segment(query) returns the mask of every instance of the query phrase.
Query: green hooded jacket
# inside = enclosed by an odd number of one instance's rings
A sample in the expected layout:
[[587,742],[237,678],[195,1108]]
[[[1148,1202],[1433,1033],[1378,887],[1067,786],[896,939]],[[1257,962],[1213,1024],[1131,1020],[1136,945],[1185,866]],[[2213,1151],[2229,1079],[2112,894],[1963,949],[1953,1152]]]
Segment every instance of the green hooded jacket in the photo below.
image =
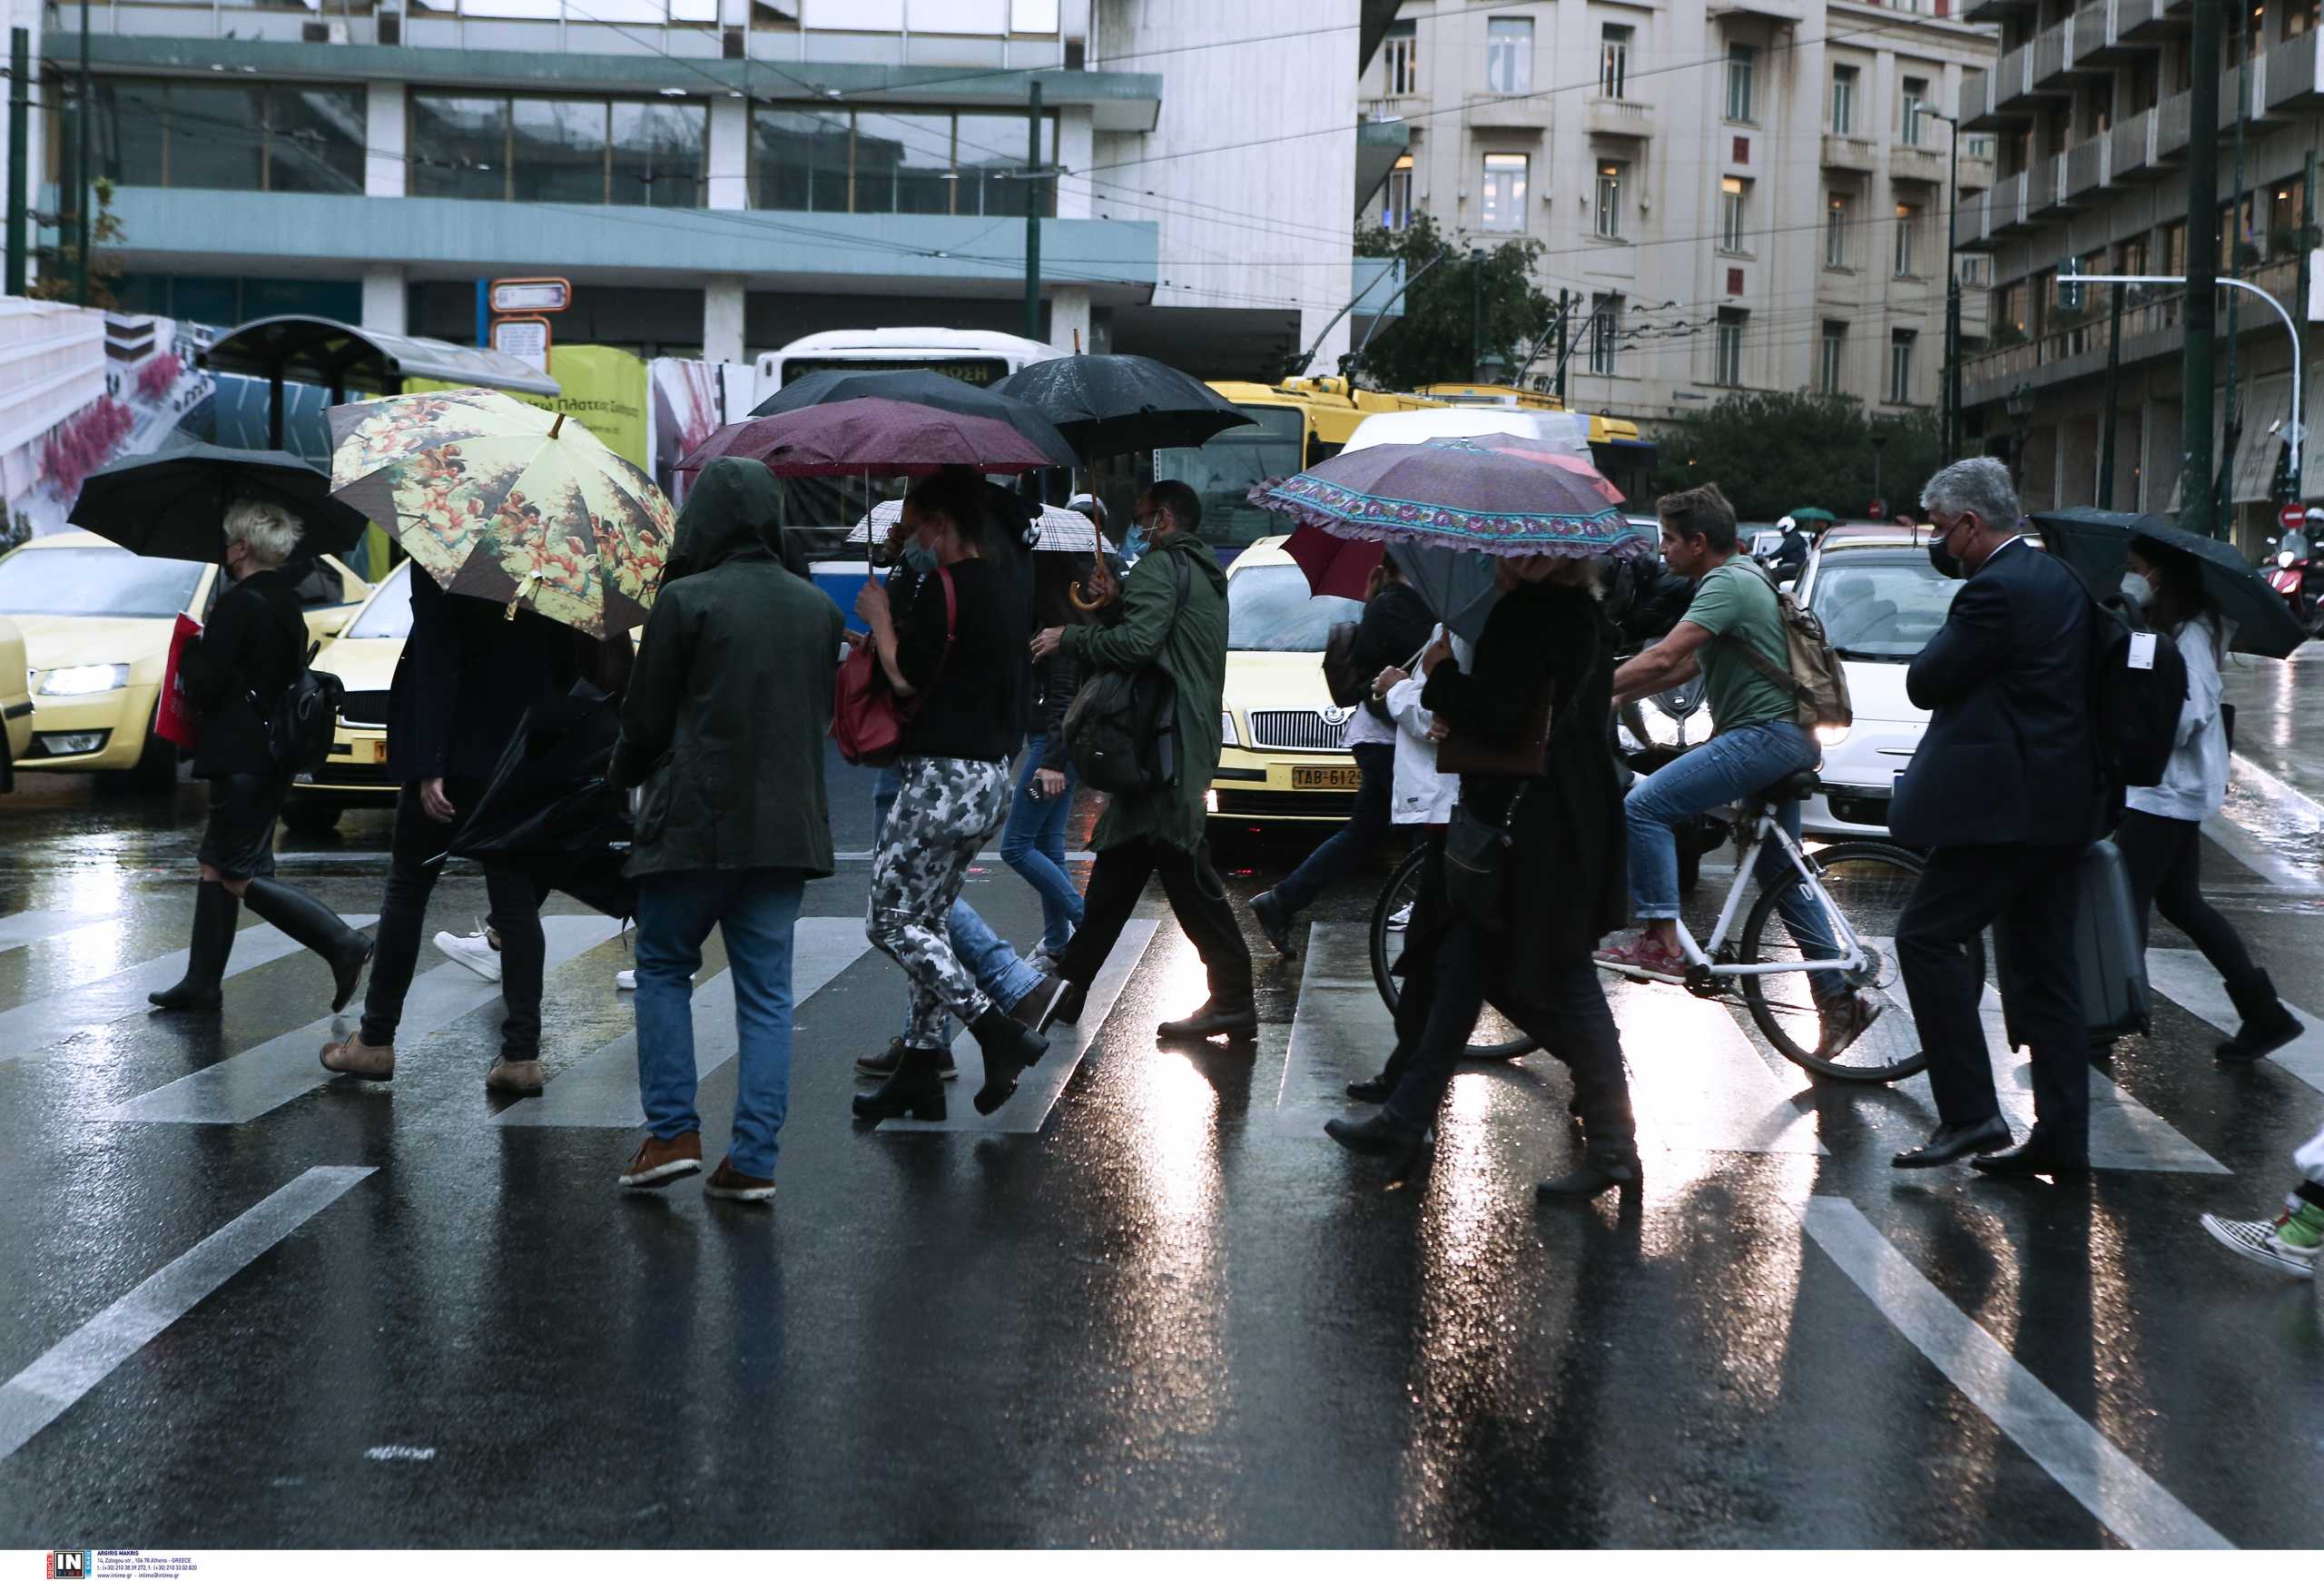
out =
[[[1111,626],[1068,626],[1062,636],[1063,647],[1078,659],[1084,677],[1103,670],[1130,671],[1155,662],[1174,682],[1181,753],[1178,783],[1171,791],[1112,798],[1096,825],[1092,845],[1098,850],[1146,837],[1190,851],[1205,839],[1206,793],[1216,774],[1222,744],[1221,716],[1227,638],[1226,578],[1212,550],[1199,538],[1181,530],[1158,540],[1123,579],[1119,618]],[[1187,568],[1186,608],[1178,608],[1177,562]]]
[[635,877],[689,871],[779,868],[827,877],[834,867],[822,765],[844,618],[830,597],[782,566],[767,540],[780,510],[777,483],[763,464],[729,457],[706,466],[687,496],[625,699],[622,733],[609,772],[613,784],[644,786],[628,872]]

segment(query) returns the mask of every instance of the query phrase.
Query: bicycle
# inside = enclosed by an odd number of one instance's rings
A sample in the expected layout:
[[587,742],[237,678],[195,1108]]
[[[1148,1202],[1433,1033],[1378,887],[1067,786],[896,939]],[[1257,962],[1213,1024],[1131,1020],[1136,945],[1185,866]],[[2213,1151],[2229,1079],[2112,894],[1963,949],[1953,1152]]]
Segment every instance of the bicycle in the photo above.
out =
[[[1893,953],[1896,926],[1925,865],[1916,852],[1880,840],[1841,842],[1810,855],[1783,828],[1780,807],[1814,793],[1818,783],[1813,771],[1801,771],[1747,798],[1733,825],[1739,861],[1732,884],[1709,939],[1698,943],[1681,920],[1678,933],[1688,964],[1682,974],[1600,962],[1601,969],[1630,979],[1678,984],[1699,997],[1721,1001],[1738,992],[1756,1026],[1780,1054],[1817,1076],[1846,1083],[1892,1083],[1920,1072],[1929,1062],[1909,1015],[1894,1007],[1830,1060],[1817,1056],[1821,1014],[1804,987],[1808,972],[1837,971],[1850,992],[1887,991],[1896,983]],[[1790,890],[1802,886],[1823,913],[1839,954],[1828,959],[1806,960],[1778,919],[1778,904]],[[1736,940],[1728,938],[1761,854],[1779,851],[1798,881],[1783,888],[1763,886]],[[1798,978],[1803,993],[1787,998],[1769,985],[1783,976]],[[1985,976],[1983,940],[1968,944],[1974,977]]]

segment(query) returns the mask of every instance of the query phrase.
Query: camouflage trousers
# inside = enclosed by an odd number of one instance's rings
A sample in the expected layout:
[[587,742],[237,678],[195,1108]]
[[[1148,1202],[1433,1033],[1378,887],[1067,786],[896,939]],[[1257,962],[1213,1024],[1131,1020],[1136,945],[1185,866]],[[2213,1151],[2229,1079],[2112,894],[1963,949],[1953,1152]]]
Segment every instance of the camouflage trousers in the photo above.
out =
[[948,918],[973,858],[1004,825],[1012,786],[1009,763],[951,758],[907,758],[899,765],[902,785],[874,853],[867,921],[868,940],[904,969],[911,989],[906,1042],[917,1048],[944,1048],[947,1012],[970,1023],[991,1006],[950,946]]

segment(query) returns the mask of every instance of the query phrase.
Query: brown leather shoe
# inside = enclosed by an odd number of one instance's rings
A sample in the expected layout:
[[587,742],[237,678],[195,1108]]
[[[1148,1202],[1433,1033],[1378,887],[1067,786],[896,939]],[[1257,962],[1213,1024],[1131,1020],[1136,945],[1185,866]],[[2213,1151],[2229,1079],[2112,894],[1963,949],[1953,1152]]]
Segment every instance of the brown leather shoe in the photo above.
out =
[[618,1181],[625,1188],[638,1189],[660,1187],[683,1175],[699,1173],[701,1161],[699,1132],[688,1132],[666,1141],[648,1135],[640,1145]]
[[1009,1015],[1029,1029],[1039,1032],[1054,1018],[1052,1013],[1061,1005],[1072,986],[1063,978],[1052,973],[1048,974],[1008,1012]]
[[496,1058],[485,1079],[485,1084],[489,1091],[513,1094],[537,1095],[544,1090],[544,1075],[539,1059],[511,1060],[502,1056]]
[[706,1197],[733,1201],[757,1201],[771,1200],[775,1192],[775,1184],[771,1179],[749,1176],[734,1170],[730,1159],[724,1160],[704,1183],[704,1193]]
[[326,1044],[320,1052],[320,1062],[327,1070],[369,1081],[389,1081],[394,1075],[395,1054],[392,1046],[377,1047],[364,1043],[359,1032],[341,1041]]

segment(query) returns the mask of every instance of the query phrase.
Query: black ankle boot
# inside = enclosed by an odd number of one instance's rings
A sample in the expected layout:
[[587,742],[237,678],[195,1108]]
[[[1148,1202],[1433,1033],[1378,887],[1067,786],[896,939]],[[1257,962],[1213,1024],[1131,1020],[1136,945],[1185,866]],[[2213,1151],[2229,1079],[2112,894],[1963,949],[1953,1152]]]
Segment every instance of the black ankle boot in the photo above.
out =
[[2215,1056],[2222,1062],[2241,1063],[2255,1062],[2296,1040],[2304,1029],[2301,1023],[2280,1003],[2267,973],[2256,970],[2249,980],[2227,985],[2242,1023],[2237,1033],[2216,1048]]
[[1610,1188],[1633,1189],[1642,1181],[1642,1164],[1633,1141],[1599,1142],[1589,1144],[1581,1163],[1569,1174],[1537,1184],[1537,1198],[1543,1201],[1583,1200],[1596,1197]]
[[1019,1073],[1039,1060],[1048,1048],[1047,1040],[995,1006],[989,1006],[970,1027],[980,1046],[985,1068],[985,1081],[971,1100],[979,1114],[994,1112],[1015,1092]]
[[233,944],[241,902],[221,882],[203,881],[199,884],[185,975],[177,985],[149,993],[149,1002],[163,1010],[215,1010],[222,1003],[221,983]]
[[946,1118],[946,1104],[939,1066],[939,1051],[906,1046],[894,1073],[872,1092],[856,1095],[852,1102],[857,1118],[874,1122],[903,1116],[924,1122],[940,1122]]
[[323,957],[334,972],[334,990],[331,1010],[336,1014],[350,1001],[373,949],[371,938],[347,925],[335,911],[301,889],[271,878],[259,878],[247,884],[243,897],[253,913],[302,945]]
[[1157,1038],[1166,1041],[1205,1041],[1223,1035],[1232,1040],[1246,1040],[1256,1037],[1257,1027],[1256,1006],[1249,988],[1237,993],[1223,994],[1216,992],[1196,1013],[1180,1021],[1161,1023],[1157,1029]]
[[1409,1169],[1418,1159],[1426,1142],[1426,1131],[1407,1128],[1384,1111],[1360,1121],[1327,1120],[1324,1129],[1332,1139],[1348,1151],[1368,1156],[1384,1157],[1393,1161],[1400,1173]]

